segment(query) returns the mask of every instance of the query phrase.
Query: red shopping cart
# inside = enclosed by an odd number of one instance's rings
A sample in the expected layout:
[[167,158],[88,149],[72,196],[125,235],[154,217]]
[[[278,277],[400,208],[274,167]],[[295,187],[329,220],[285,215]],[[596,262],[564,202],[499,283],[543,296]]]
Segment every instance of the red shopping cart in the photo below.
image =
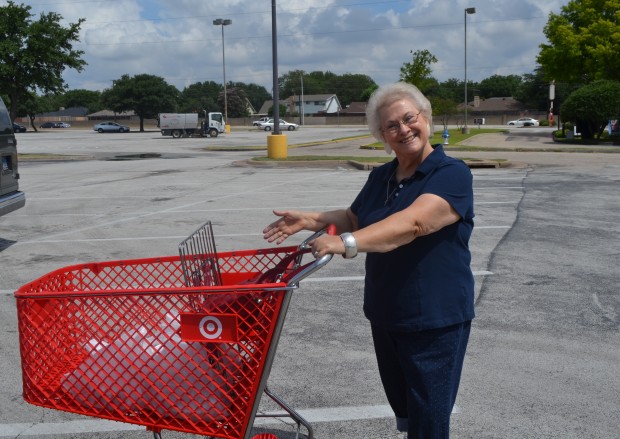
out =
[[179,256],[81,264],[58,269],[21,287],[16,293],[24,400],[38,406],[145,426],[158,439],[164,429],[228,439],[248,439],[257,414],[261,395],[265,394],[278,404],[297,424],[297,434],[303,424],[312,439],[312,426],[285,402],[269,391],[266,384],[292,293],[303,279],[329,262],[331,255],[302,264],[303,256],[310,251],[308,243],[316,234],[298,246],[217,253],[210,222],[206,222],[179,245]]

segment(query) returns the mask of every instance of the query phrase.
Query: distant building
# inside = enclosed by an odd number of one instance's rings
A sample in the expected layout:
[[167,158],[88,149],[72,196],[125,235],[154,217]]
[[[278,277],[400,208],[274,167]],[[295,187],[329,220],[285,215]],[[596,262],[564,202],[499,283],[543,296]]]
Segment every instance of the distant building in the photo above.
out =
[[[303,95],[303,103],[300,95],[292,95],[285,99],[280,100],[281,105],[285,105],[289,114],[294,113],[302,114],[302,110],[305,115],[311,115],[338,113],[342,108],[336,94],[317,94],[315,95]],[[264,102],[259,112],[254,115],[267,115],[270,109],[273,105],[273,100],[269,100]]]
[[[544,118],[545,113],[535,110],[528,109],[527,106],[511,97],[500,97],[482,98],[478,96],[474,96],[474,100],[468,103],[468,122],[475,124],[505,124],[507,121],[516,117],[531,116],[535,118],[540,118],[541,114]],[[458,109],[461,113],[464,107],[462,103],[458,105]]]
[[110,110],[102,110],[94,113],[88,114],[88,120],[130,120],[134,117],[137,117],[134,111],[130,111],[119,113],[114,112]]
[[474,96],[474,100],[468,108],[468,112],[478,113],[513,114],[517,114],[527,110],[525,105],[511,97],[503,97],[481,98],[478,96]]
[[84,107],[78,107],[62,108],[56,111],[37,114],[36,117],[37,119],[50,120],[61,120],[64,118],[78,118],[85,117],[88,112],[88,108]]
[[339,111],[341,115],[361,116],[365,116],[366,112],[367,102],[353,102],[345,108]]

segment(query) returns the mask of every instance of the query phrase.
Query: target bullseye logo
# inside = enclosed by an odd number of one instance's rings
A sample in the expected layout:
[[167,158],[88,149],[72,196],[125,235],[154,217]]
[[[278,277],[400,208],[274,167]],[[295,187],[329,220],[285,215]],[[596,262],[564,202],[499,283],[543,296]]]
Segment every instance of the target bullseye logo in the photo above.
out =
[[233,314],[215,314],[193,313],[181,313],[181,326],[180,331],[182,340],[187,341],[214,342],[238,342],[237,321],[237,315]]
[[223,328],[222,322],[216,317],[212,316],[207,316],[202,318],[199,324],[199,328],[200,332],[205,338],[213,340],[218,338],[222,334]]

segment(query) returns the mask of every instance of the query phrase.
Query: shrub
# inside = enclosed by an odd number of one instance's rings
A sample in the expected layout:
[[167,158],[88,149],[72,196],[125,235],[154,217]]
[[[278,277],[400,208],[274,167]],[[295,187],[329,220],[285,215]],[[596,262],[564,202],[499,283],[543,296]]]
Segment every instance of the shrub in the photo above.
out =
[[608,122],[609,118],[617,114],[618,110],[617,104],[620,100],[620,83],[615,81],[605,80],[599,80],[582,87],[577,90],[568,96],[561,108],[561,113],[564,120],[568,120],[577,124],[579,131],[584,139],[593,139],[595,134],[599,138]]

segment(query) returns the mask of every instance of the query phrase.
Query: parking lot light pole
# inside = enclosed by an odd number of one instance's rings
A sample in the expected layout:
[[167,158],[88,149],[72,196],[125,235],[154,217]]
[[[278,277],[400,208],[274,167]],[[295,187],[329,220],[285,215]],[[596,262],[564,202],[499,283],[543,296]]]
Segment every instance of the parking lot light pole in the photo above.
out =
[[225,56],[224,31],[224,26],[232,24],[232,20],[228,19],[223,19],[219,18],[213,21],[213,25],[221,26],[222,40],[222,47],[223,69],[224,97],[224,116],[225,120],[226,132],[230,132],[230,126],[228,122],[227,107],[227,90],[226,79]]
[[464,10],[464,95],[464,109],[465,113],[464,126],[462,130],[463,134],[469,134],[467,108],[468,104],[467,87],[467,14],[476,14],[476,10],[473,6]]
[[273,115],[274,125],[272,133],[267,138],[268,148],[268,158],[275,159],[283,159],[287,158],[287,144],[286,135],[280,133],[279,94],[278,71],[277,42],[277,32],[276,9],[276,0],[271,0],[272,24],[272,62],[273,84]]

